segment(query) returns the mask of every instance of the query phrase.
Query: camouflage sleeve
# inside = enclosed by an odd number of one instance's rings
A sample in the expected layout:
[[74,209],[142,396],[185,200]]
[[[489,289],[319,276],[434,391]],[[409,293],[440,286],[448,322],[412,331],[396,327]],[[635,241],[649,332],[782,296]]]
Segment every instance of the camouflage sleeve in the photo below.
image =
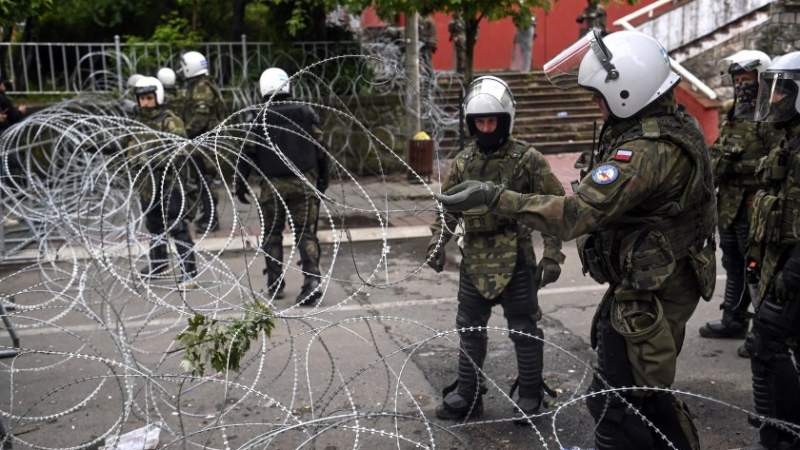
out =
[[194,138],[209,130],[209,123],[212,115],[215,114],[216,102],[216,97],[213,89],[207,82],[199,82],[195,87],[191,94],[186,100],[187,106],[187,111],[185,119],[186,123],[186,132],[189,137]]
[[184,126],[184,122],[180,118],[173,114],[165,120],[165,127],[164,131],[174,134],[181,137],[186,138],[187,134],[186,130]]
[[[527,164],[528,183],[532,188],[532,193],[537,193],[547,195],[564,196],[565,192],[561,183],[553,173],[546,158],[539,152],[534,150]],[[543,233],[544,249],[543,256],[558,262],[559,264],[563,263],[565,259],[565,255],[561,252],[562,242],[560,238],[554,235]]]
[[[442,237],[442,245],[446,244],[453,236],[452,230],[456,228],[458,224],[458,217],[450,213],[444,212],[445,219],[443,224],[442,215],[437,215],[436,220],[430,227],[433,235],[429,245],[438,242],[440,234]],[[441,192],[444,192],[448,189],[460,183],[460,177],[458,171],[458,167],[460,158],[456,157],[453,161],[451,168],[442,181]]]
[[506,191],[501,195],[495,213],[499,215],[514,216],[524,224],[538,231],[555,236],[567,241],[595,230],[619,217],[663,189],[662,184],[668,181],[674,184],[687,183],[690,173],[680,175],[678,180],[672,170],[676,165],[675,160],[681,159],[681,150],[669,144],[642,141],[624,144],[626,149],[634,149],[630,161],[623,162],[612,159],[599,164],[590,175],[584,178],[574,196],[528,194]]

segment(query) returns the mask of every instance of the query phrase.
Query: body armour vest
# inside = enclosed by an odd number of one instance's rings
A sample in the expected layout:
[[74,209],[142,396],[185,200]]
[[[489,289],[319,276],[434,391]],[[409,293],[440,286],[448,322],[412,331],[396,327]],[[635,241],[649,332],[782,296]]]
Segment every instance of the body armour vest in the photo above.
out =
[[712,158],[711,163],[719,190],[718,223],[720,228],[727,228],[732,225],[744,203],[745,196],[749,202],[760,184],[754,175],[760,159],[768,154],[769,149],[765,130],[769,125],[746,120],[745,116],[741,115],[729,120],[724,118],[720,127],[720,136],[711,148]]
[[795,138],[790,141],[784,140],[761,161],[757,170],[757,177],[769,187],[756,193],[753,203],[753,213],[750,224],[750,240],[755,245],[751,247],[750,256],[759,261],[761,266],[761,279],[759,297],[763,298],[773,282],[775,276],[783,267],[792,247],[800,241],[800,138]]
[[680,113],[674,116],[661,116],[644,119],[609,144],[606,159],[614,155],[614,150],[628,143],[639,141],[644,147],[655,146],[661,141],[670,142],[685,152],[692,160],[692,173],[686,186],[679,197],[644,215],[626,214],[591,234],[593,248],[599,259],[603,277],[608,281],[628,285],[639,290],[657,290],[674,270],[675,262],[703,248],[705,241],[713,239],[716,226],[716,203],[709,154],[704,137],[695,120]]
[[[483,210],[463,212],[462,216],[465,232],[462,251],[463,255],[462,264],[477,290],[487,299],[493,299],[503,292],[513,276],[516,263],[520,238],[530,239],[530,231],[523,237],[519,236],[520,230],[515,219],[501,218]],[[508,186],[512,190],[517,183],[513,176],[525,159],[525,151],[531,144],[509,137],[509,141],[496,151],[488,155],[480,152],[474,144],[458,155],[456,162],[459,178],[462,182],[467,180],[490,181]]]
[[317,167],[318,145],[312,133],[312,128],[317,122],[315,113],[307,105],[293,104],[282,104],[278,105],[270,105],[268,109],[261,112],[255,121],[254,131],[258,136],[259,144],[255,162],[260,170],[267,176],[293,176],[294,172],[289,168],[282,158],[287,158],[301,172],[306,172]]

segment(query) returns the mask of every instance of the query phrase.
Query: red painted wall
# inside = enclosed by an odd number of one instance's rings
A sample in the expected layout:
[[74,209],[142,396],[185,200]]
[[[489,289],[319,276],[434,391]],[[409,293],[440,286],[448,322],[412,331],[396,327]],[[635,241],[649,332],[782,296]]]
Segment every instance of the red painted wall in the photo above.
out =
[[698,120],[703,130],[708,144],[712,144],[719,136],[719,102],[709,100],[701,94],[695,94],[689,90],[690,86],[685,82],[683,82],[675,89],[676,99],[679,103],[686,105],[686,111]]
[[[535,68],[541,68],[545,62],[578,39],[579,25],[575,20],[582,12],[587,4],[586,0],[558,0],[547,14],[541,9],[535,10],[537,21],[537,37],[534,41],[533,64]],[[506,70],[510,67],[513,39],[516,29],[509,17],[495,22],[481,21],[475,52],[475,70]],[[449,40],[448,24],[451,16],[441,13],[434,13],[434,19],[437,25],[438,50],[434,57],[434,65],[437,70],[452,70],[454,66],[452,45]],[[611,2],[607,8],[607,26],[610,32],[620,29],[612,26],[614,21],[657,0],[640,0],[639,5],[633,6]],[[371,8],[362,14],[362,26],[367,27],[384,25]]]

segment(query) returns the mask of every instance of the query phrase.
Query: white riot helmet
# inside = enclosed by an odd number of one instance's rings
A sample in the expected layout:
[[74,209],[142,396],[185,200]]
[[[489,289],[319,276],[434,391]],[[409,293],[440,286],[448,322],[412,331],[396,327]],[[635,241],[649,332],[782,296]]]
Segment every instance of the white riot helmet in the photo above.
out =
[[720,76],[732,75],[747,71],[756,71],[758,78],[768,68],[771,62],[771,58],[763,52],[756,50],[742,50],[721,60],[717,65],[717,70]]
[[579,86],[594,92],[603,97],[612,115],[621,119],[630,118],[672,89],[681,81],[680,77],[670,69],[669,57],[664,47],[652,37],[636,31],[620,31],[602,37],[599,31],[593,30],[547,63],[544,68],[546,76],[556,86],[564,89]]
[[756,104],[755,120],[767,122],[784,122],[795,118],[800,112],[800,69],[800,50],[777,57],[761,75],[758,97]]
[[[516,103],[509,87],[502,79],[492,76],[482,76],[474,80],[467,88],[463,105],[467,126],[471,135],[477,138],[479,146],[492,148],[501,145],[513,130]],[[475,119],[489,116],[498,116],[498,124],[496,136],[486,141],[475,125]]]
[[754,111],[756,101],[758,97],[758,85],[760,76],[768,67],[771,62],[770,57],[763,52],[755,50],[742,50],[721,60],[716,66],[720,76],[731,76],[734,91],[735,107],[728,113],[737,115],[742,114],[750,115]]
[[160,69],[157,73],[157,78],[162,84],[164,88],[169,89],[175,87],[176,79],[176,74],[172,69],[164,67]]
[[127,83],[128,88],[132,89],[135,88],[136,84],[140,79],[144,78],[144,76],[140,74],[133,74],[128,78],[126,83]]
[[283,69],[273,67],[265,70],[261,75],[259,82],[260,91],[262,98],[266,96],[271,95],[276,92],[290,94],[290,86],[288,74]]
[[181,63],[180,70],[185,78],[187,79],[203,75],[208,75],[208,64],[205,56],[198,52],[194,51],[189,51],[191,52],[184,53],[181,58]]
[[142,77],[138,82],[137,80],[134,90],[138,105],[138,99],[140,95],[151,93],[155,93],[157,105],[162,105],[164,100],[164,89],[162,84],[156,77]]

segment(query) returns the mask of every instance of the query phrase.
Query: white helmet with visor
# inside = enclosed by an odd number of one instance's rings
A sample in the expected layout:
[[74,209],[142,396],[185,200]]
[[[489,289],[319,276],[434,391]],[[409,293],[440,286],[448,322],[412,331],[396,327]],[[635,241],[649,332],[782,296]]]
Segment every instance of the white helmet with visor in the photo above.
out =
[[593,30],[547,63],[543,68],[547,77],[555,86],[565,89],[580,86],[596,93],[604,99],[612,115],[621,119],[630,118],[673,88],[680,82],[681,78],[670,69],[669,57],[663,46],[653,38],[642,33],[634,31],[621,31],[602,37],[598,30]]
[[755,120],[766,122],[784,122],[792,119],[800,113],[800,72],[800,50],[780,56],[773,60],[768,69],[761,74],[758,97],[756,104]]
[[509,87],[502,79],[492,76],[482,76],[477,78],[468,86],[464,101],[464,111],[470,133],[474,136],[475,132],[474,118],[496,115],[500,120],[500,125],[506,128],[508,135],[512,134],[516,103]]
[[755,71],[759,77],[769,66],[771,62],[771,58],[763,52],[756,50],[741,50],[719,61],[717,65],[717,71],[720,76],[732,75],[743,72]]
[[142,95],[151,93],[155,94],[157,105],[162,105],[164,101],[164,89],[162,84],[156,77],[141,77],[136,83],[134,91],[138,102],[138,98]]

